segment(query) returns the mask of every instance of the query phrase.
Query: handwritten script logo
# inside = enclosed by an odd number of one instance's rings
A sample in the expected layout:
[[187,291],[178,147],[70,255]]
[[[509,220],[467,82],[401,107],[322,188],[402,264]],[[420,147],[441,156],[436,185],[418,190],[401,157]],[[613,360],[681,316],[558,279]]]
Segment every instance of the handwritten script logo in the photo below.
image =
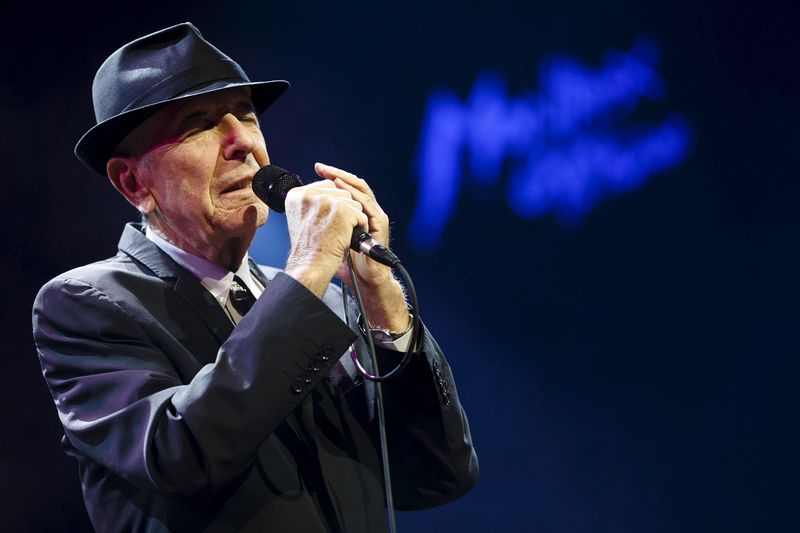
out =
[[626,52],[611,50],[605,52],[602,66],[595,68],[583,66],[577,60],[564,56],[551,57],[540,66],[540,92],[524,92],[513,98],[507,96],[505,83],[499,75],[488,73],[478,77],[465,103],[453,92],[439,89],[429,96],[415,160],[418,183],[418,195],[409,228],[410,241],[419,249],[434,249],[440,241],[445,226],[454,213],[457,197],[466,177],[481,186],[494,186],[505,175],[505,196],[510,209],[520,217],[531,218],[551,212],[564,224],[576,224],[604,197],[640,187],[650,175],[668,170],[686,158],[690,137],[689,126],[679,114],[668,115],[657,124],[620,126],[622,120],[630,117],[642,101],[662,101],[665,93],[665,83],[655,70],[660,54],[658,47],[649,40],[640,39]]

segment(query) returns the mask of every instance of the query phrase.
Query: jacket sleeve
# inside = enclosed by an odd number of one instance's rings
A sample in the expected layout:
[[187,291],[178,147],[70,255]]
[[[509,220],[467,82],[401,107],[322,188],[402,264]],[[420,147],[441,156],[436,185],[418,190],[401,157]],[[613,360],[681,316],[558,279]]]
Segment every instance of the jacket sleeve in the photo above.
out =
[[[414,355],[404,370],[395,378],[383,383],[383,389],[391,474],[396,507],[400,510],[412,510],[436,506],[458,498],[473,487],[478,478],[478,462],[465,412],[461,405],[450,368],[440,348],[428,330],[424,328],[422,350]],[[380,350],[378,357],[382,368],[390,369],[397,362],[398,354]],[[393,358],[395,362],[387,364],[380,362]]]
[[[96,287],[79,280],[58,278],[45,285],[38,295],[33,308],[33,330],[41,365],[70,445],[80,453],[142,488],[173,497],[211,495],[253,463],[259,446],[291,412],[336,361],[332,355],[342,353],[353,340],[355,334],[324,304],[291,277],[279,273],[219,350],[214,363],[203,366],[189,383],[182,382],[167,353],[154,342],[147,327],[130,316],[114,298]],[[303,372],[313,360],[321,372],[310,376]]]

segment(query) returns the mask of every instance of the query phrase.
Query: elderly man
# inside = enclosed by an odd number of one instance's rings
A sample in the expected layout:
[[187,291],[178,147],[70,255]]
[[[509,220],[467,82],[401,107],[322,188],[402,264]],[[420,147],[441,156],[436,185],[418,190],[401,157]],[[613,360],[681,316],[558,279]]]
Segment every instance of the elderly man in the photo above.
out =
[[[92,89],[98,123],[79,140],[75,154],[90,168],[108,177],[116,189],[140,212],[145,223],[126,225],[115,257],[61,274],[42,288],[33,307],[34,336],[44,374],[65,430],[64,447],[77,461],[87,509],[97,531],[385,531],[384,498],[373,385],[358,378],[349,359],[350,349],[366,360],[355,310],[344,304],[332,278],[344,276],[343,262],[354,226],[365,228],[379,241],[388,242],[388,220],[366,183],[349,173],[317,163],[320,181],[291,190],[285,204],[292,248],[284,271],[256,265],[246,254],[257,227],[265,222],[269,209],[252,193],[253,174],[270,161],[257,117],[289,86],[283,81],[251,82],[237,64],[205,40],[189,22],[139,38],[114,52],[99,69]],[[448,365],[429,332],[423,330],[421,347],[398,377],[385,383],[386,425],[394,499],[399,509],[417,509],[448,502],[469,490],[477,477],[477,460]],[[404,293],[388,268],[362,258],[357,269],[380,360],[396,362],[411,333]]]

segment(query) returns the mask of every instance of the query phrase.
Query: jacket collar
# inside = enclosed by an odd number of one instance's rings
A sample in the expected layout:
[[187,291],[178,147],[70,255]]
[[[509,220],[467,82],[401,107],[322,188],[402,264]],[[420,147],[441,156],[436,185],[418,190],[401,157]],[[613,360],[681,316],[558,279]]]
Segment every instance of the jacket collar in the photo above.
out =
[[140,262],[160,278],[174,278],[186,271],[167,255],[160,250],[155,244],[146,238],[143,225],[138,223],[126,223],[118,245],[119,250]]
[[[126,223],[118,245],[118,249],[140,262],[160,278],[172,278],[179,277],[185,270],[159,248],[153,242],[146,238],[144,226],[139,223]],[[265,288],[278,270],[266,266],[267,273],[265,273],[248,254],[248,262],[251,273]]]
[[[173,289],[209,328],[221,343],[225,341],[233,330],[233,325],[216,299],[208,290],[204,288],[196,277],[178,264],[145,236],[143,224],[127,223],[124,229],[118,245],[119,250],[142,264],[163,280],[174,279]],[[270,281],[251,258],[249,262],[251,274],[259,280],[265,288]]]

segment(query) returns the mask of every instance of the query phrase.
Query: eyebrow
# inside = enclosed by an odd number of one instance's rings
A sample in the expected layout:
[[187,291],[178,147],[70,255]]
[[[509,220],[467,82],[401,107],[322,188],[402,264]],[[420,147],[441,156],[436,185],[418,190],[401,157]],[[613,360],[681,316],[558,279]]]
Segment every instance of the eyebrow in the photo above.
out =
[[202,109],[191,113],[179,121],[177,129],[180,132],[184,131],[197,122],[205,120],[208,116],[208,112]]

